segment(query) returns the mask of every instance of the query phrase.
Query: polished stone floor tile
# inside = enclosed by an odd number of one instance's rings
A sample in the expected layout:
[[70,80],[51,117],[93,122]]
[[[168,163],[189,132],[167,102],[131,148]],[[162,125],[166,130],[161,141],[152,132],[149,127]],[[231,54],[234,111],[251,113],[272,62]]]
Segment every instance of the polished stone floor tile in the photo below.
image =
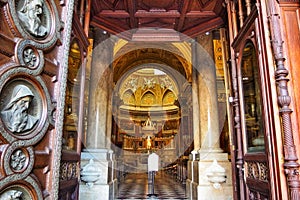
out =
[[117,199],[121,200],[138,199],[142,200],[143,199],[166,199],[173,200],[182,199],[186,199],[185,189],[185,185],[179,182],[176,182],[173,177],[167,174],[160,172],[155,175],[154,188],[154,195],[152,195],[153,190],[151,189],[152,187],[148,187],[148,176],[146,173],[134,174],[127,174],[124,180],[119,184],[118,195]]

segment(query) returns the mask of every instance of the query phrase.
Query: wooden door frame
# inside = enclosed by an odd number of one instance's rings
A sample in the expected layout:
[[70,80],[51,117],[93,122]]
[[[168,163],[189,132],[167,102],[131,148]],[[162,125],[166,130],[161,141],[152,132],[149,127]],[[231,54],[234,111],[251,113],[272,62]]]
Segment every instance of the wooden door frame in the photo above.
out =
[[[77,43],[80,56],[81,63],[80,67],[82,71],[79,72],[81,73],[80,80],[80,87],[78,97],[79,101],[77,106],[78,112],[78,118],[76,132],[77,132],[75,140],[75,147],[74,151],[69,151],[62,148],[60,168],[59,187],[59,198],[61,196],[66,199],[79,198],[79,188],[80,166],[82,145],[83,139],[83,135],[85,130],[84,125],[85,114],[84,110],[85,106],[85,94],[86,72],[86,65],[87,57],[86,59],[89,43],[87,37],[77,15],[74,13],[72,24],[72,34],[70,40],[70,50],[73,42]],[[69,67],[68,73],[71,73],[70,65]]]
[[[245,148],[245,144],[243,144],[244,139],[241,137],[245,137],[244,106],[244,102],[240,100],[243,99],[241,75],[241,68],[242,52],[245,44],[249,40],[253,42],[257,51],[257,60],[259,68],[260,79],[259,82],[265,87],[261,87],[261,94],[263,113],[264,126],[265,145],[265,153],[258,153],[255,159],[257,162],[266,161],[270,171],[268,176],[269,182],[267,187],[270,189],[269,194],[273,197],[278,196],[274,186],[278,184],[278,179],[274,178],[278,176],[277,171],[273,164],[274,160],[273,157],[277,155],[276,151],[273,155],[269,152],[275,149],[269,149],[275,145],[270,145],[271,141],[270,136],[275,134],[273,125],[274,123],[274,119],[272,113],[272,103],[270,95],[271,88],[269,80],[270,75],[268,73],[268,66],[266,63],[266,56],[265,44],[262,26],[260,8],[259,6],[254,8],[243,25],[243,26],[237,35],[232,42],[232,46],[234,53],[233,55],[237,56],[235,61],[236,67],[236,76],[239,104],[238,103],[240,114],[237,120],[240,126],[241,141],[237,141],[242,149],[237,149],[244,155],[240,162],[242,162],[243,172],[242,170],[243,176],[239,175],[237,176],[241,183],[245,181],[240,179],[245,177],[245,173],[244,169],[245,165],[245,159],[253,159],[253,155],[247,153]],[[242,191],[240,198],[242,199],[249,198],[249,195],[246,188],[247,182],[252,181],[246,178],[245,186],[245,190],[244,195]],[[233,75],[232,78],[236,78]],[[248,197],[244,196],[247,195]]]

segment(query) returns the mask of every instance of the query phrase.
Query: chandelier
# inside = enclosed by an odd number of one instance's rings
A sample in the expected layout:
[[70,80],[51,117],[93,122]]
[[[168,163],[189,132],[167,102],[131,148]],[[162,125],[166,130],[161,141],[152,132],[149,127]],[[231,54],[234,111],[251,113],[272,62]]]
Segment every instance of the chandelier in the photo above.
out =
[[144,121],[146,122],[142,124],[142,130],[147,131],[154,131],[156,129],[155,126],[155,125],[151,120],[150,116],[148,114],[148,117],[146,121]]

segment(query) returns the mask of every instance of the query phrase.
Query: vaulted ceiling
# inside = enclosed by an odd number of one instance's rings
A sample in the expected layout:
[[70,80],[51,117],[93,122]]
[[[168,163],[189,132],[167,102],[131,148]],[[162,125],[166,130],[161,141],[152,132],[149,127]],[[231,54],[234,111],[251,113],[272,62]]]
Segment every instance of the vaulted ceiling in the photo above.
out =
[[[191,77],[191,73],[189,69],[191,68],[190,63],[187,59],[181,56],[174,51],[171,52],[161,48],[153,46],[153,48],[148,47],[142,47],[135,50],[130,51],[127,53],[121,54],[121,56],[116,58],[113,63],[114,69],[114,81],[118,81],[123,75],[132,69],[138,66],[141,66],[146,63],[151,63],[153,66],[155,62],[156,63],[155,67],[160,68],[159,66],[167,66],[171,67],[178,72],[184,77],[189,80]],[[177,47],[171,45],[163,44],[163,45],[174,49]],[[170,70],[165,69],[167,72],[173,74]],[[138,44],[133,44],[136,45]]]
[[146,35],[145,31],[139,32],[137,30],[142,28],[146,30],[152,30],[151,34],[158,33],[154,30],[160,30],[158,34],[162,35],[167,34],[169,37],[172,33],[169,31],[174,29],[174,33],[181,33],[189,37],[193,37],[223,25],[226,18],[224,6],[222,4],[224,0],[93,0],[91,9],[91,25],[104,30],[112,34],[118,34],[122,33],[123,37],[131,39],[133,38],[135,34]]

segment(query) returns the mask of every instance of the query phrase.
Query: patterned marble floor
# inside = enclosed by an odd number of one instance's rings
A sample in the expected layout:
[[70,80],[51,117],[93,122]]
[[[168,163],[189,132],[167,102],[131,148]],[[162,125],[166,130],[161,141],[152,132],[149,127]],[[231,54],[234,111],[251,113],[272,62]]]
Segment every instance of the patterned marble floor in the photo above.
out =
[[148,194],[153,192],[148,190],[148,175],[145,173],[141,173],[139,174],[127,174],[124,180],[119,185],[119,191],[117,199],[121,200],[138,199],[142,200],[145,199],[168,199],[172,200],[183,199],[187,199],[185,195],[185,186],[180,183],[175,181],[169,174],[161,173],[156,174],[154,183],[155,181],[154,194],[157,196],[149,196]]

